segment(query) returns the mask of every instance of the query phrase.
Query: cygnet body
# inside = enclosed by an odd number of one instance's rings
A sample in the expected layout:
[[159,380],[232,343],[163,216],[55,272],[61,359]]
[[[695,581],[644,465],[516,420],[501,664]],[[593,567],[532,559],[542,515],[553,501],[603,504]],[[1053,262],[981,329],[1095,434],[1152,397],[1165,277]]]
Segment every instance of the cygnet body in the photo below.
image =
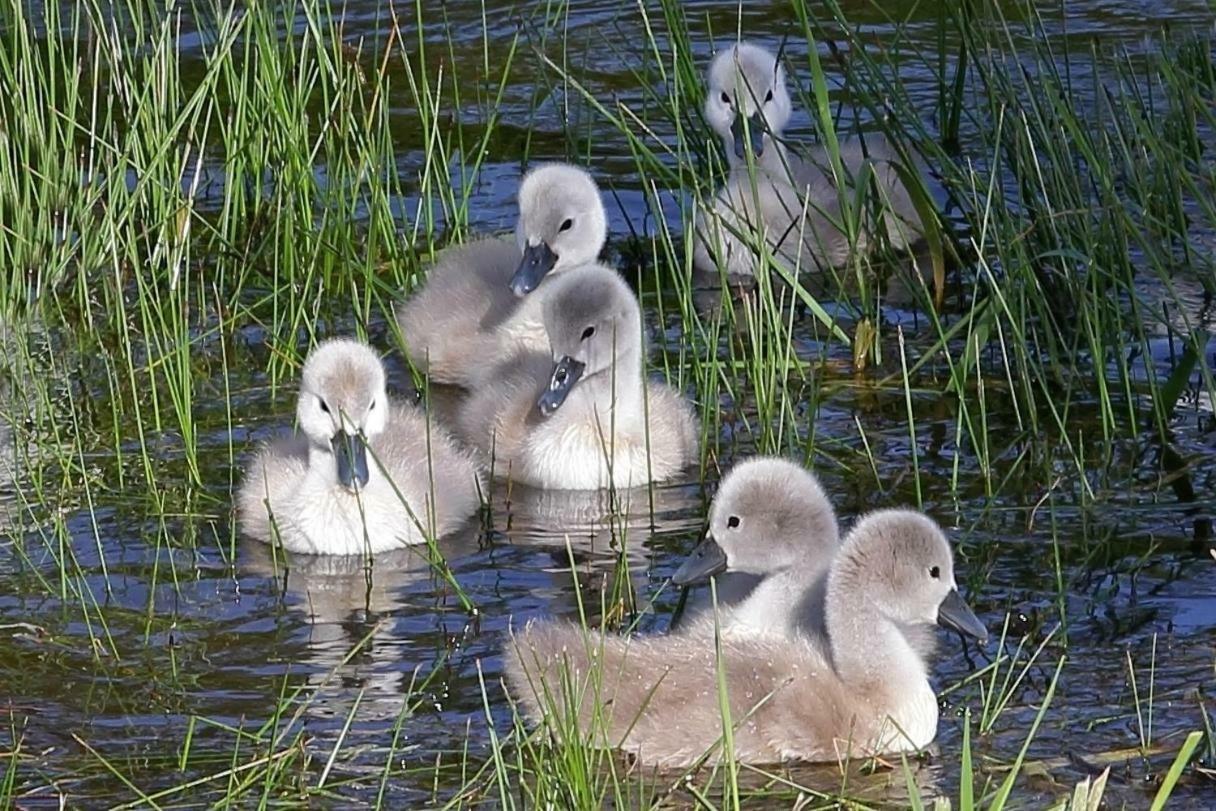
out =
[[[752,276],[759,260],[754,233],[758,231],[776,259],[790,268],[809,272],[843,265],[853,248],[864,253],[872,247],[880,227],[892,247],[902,250],[921,236],[920,217],[895,166],[901,161],[891,143],[879,133],[838,141],[844,177],[836,177],[825,146],[815,147],[796,154],[781,138],[793,110],[783,67],[769,50],[742,41],[718,53],[710,65],[704,114],[708,123],[723,141],[731,168],[727,182],[716,196],[711,212],[700,212],[694,235],[694,267],[715,273],[720,266],[727,275]],[[840,189],[850,200],[856,196],[852,185],[864,177],[867,165],[872,171],[883,213],[881,225],[863,221],[854,246],[841,227]],[[748,168],[747,151],[754,157],[754,175]]]
[[442,536],[461,525],[480,505],[481,482],[477,465],[440,426],[428,424],[426,415],[416,408],[392,402],[387,393],[384,366],[370,347],[358,341],[337,338],[316,346],[304,364],[297,408],[298,434],[262,447],[248,466],[237,498],[241,527],[251,536],[298,553],[348,555],[376,553]]
[[456,415],[456,434],[493,462],[495,473],[532,486],[551,489],[628,488],[671,478],[697,457],[698,427],[690,406],[669,386],[645,379],[641,317],[637,298],[614,270],[595,264],[567,272],[552,280],[544,302],[543,318],[549,342],[546,352],[521,355],[489,375],[470,394]]
[[[707,536],[671,578],[676,585],[689,586],[705,583],[710,577],[728,573],[752,574],[761,578],[748,595],[735,604],[719,607],[718,626],[725,632],[792,636],[800,633],[824,642],[823,601],[826,573],[840,542],[836,515],[817,478],[804,468],[786,459],[758,456],[735,465],[723,479],[711,506]],[[686,619],[684,628],[713,621],[711,613]]]
[[[956,590],[951,549],[939,526],[918,512],[891,510],[869,514],[850,533],[833,562],[827,582],[826,623],[831,645],[826,650],[804,638],[786,639],[773,635],[723,635],[718,660],[712,634],[681,634],[634,639],[591,633],[564,622],[532,622],[507,649],[507,679],[512,692],[533,719],[564,710],[566,700],[576,702],[580,730],[592,730],[596,744],[628,751],[644,763],[665,767],[688,767],[705,755],[717,759],[723,723],[719,706],[719,672],[723,676],[733,730],[734,756],[741,762],[821,761],[920,750],[936,736],[938,708],[924,662],[906,640],[902,626],[941,624],[985,640],[987,633]],[[564,694],[563,683],[580,691],[576,699]]]
[[543,302],[548,280],[576,267],[595,262],[606,240],[606,217],[598,187],[587,172],[566,164],[545,164],[530,171],[521,181],[515,239],[489,238],[446,249],[431,268],[424,286],[398,308],[397,318],[409,360],[435,382],[470,387],[483,373],[520,351],[548,349],[542,318]]

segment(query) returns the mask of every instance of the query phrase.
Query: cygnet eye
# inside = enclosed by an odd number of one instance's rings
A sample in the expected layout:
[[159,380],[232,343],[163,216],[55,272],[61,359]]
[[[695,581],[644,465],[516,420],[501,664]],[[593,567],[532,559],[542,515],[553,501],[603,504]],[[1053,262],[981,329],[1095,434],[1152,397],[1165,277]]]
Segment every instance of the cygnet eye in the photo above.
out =
[[582,333],[581,340],[586,340],[590,338],[594,335],[595,331],[595,326],[588,326]]
[[376,406],[376,402],[374,399],[370,404],[368,408],[369,411],[374,410]]
[[929,569],[929,574],[931,578],[935,579],[939,579],[940,575],[940,571],[939,567],[935,565]]
[[573,226],[573,220],[570,218],[566,218],[561,224],[558,231],[564,232],[570,230]]
[[723,91],[721,95],[721,99],[723,103],[729,105],[731,104],[731,100],[727,92]]
[[765,96],[764,103],[770,103],[773,99],[773,92],[770,88]]
[[322,412],[328,415],[332,413],[331,412],[325,400],[318,397],[319,404]]
[[728,528],[736,528],[740,525],[740,520],[738,516],[733,515],[728,518],[727,523]]

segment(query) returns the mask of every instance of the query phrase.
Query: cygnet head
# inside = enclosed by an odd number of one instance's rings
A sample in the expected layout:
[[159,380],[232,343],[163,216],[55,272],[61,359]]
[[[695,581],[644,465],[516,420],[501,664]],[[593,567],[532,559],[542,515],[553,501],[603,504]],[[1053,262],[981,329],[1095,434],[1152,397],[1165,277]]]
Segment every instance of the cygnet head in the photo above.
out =
[[893,509],[874,512],[863,517],[848,535],[833,567],[828,586],[828,611],[845,594],[860,594],[886,618],[902,625],[939,624],[986,642],[987,631],[957,591],[951,548],[940,527],[920,512]]
[[598,187],[589,174],[580,168],[565,164],[546,164],[532,170],[523,177],[518,196],[519,208],[516,235],[523,257],[510,283],[511,291],[521,297],[535,290],[547,275],[594,262],[603,248],[607,233],[606,215]]
[[735,465],[723,480],[711,506],[708,534],[671,579],[677,585],[694,585],[724,571],[769,575],[781,570],[803,567],[810,571],[818,569],[833,555],[839,544],[836,515],[817,478],[801,466],[782,458],[758,457]]
[[790,117],[792,104],[786,84],[785,71],[775,56],[765,48],[741,41],[717,53],[710,65],[708,76],[708,91],[704,112],[706,120],[714,131],[722,138],[732,165],[742,162],[746,156],[745,150],[749,144],[754,157],[760,157],[782,133]]
[[310,353],[304,365],[297,409],[298,424],[316,453],[332,455],[336,482],[349,489],[364,488],[370,480],[365,441],[384,431],[389,407],[384,367],[375,352],[366,344],[350,339],[331,339],[320,344]]
[[641,329],[640,309],[636,297],[618,273],[601,265],[588,265],[566,274],[553,282],[555,287],[545,300],[543,318],[554,361],[554,367],[548,385],[537,403],[542,416],[550,416],[562,405],[577,384],[594,379],[611,378],[611,382],[623,387],[631,376],[640,377]]

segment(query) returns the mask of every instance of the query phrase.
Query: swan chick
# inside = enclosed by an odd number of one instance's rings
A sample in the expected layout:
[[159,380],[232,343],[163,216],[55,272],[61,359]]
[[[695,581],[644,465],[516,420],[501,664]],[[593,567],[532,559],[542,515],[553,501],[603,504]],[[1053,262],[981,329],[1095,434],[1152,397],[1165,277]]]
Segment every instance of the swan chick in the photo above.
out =
[[482,487],[477,465],[440,426],[430,425],[422,411],[390,400],[383,363],[368,345],[351,339],[333,339],[319,344],[309,355],[303,367],[297,409],[298,434],[260,448],[248,467],[237,498],[240,525],[252,537],[299,553],[349,555],[374,553],[418,543],[452,532],[479,508]]
[[785,69],[773,54],[764,48],[747,42],[740,42],[718,52],[711,62],[708,73],[708,92],[704,108],[705,120],[723,141],[729,166],[745,166],[748,147],[756,159],[774,156],[779,138],[792,115],[792,102],[787,85]]
[[[904,250],[921,236],[920,216],[896,167],[902,160],[884,135],[874,133],[838,140],[843,177],[838,177],[825,147],[818,146],[796,152],[788,147],[782,135],[790,120],[793,106],[783,66],[771,51],[751,43],[738,42],[716,54],[708,70],[708,91],[704,107],[706,121],[723,142],[731,172],[708,212],[700,212],[694,239],[694,265],[704,271],[715,271],[719,264],[728,275],[752,275],[758,262],[756,231],[777,259],[792,269],[811,271],[844,265],[852,251],[868,252],[875,245],[874,234],[881,229],[892,247]],[[853,198],[853,184],[868,174],[873,176],[883,210],[881,224],[865,223],[853,240],[842,230],[841,187]],[[754,173],[749,166],[749,153],[754,162]]]
[[469,396],[456,415],[457,435],[493,463],[496,472],[519,482],[546,489],[578,489],[625,488],[668,479],[687,466],[697,455],[699,429],[688,402],[666,385],[645,379],[641,313],[636,297],[616,271],[598,264],[572,270],[549,282],[543,309],[543,321],[549,342],[547,350],[518,357],[487,377]]
[[[884,510],[865,516],[848,536],[832,564],[827,581],[826,620],[830,643],[826,651],[805,638],[786,639],[773,635],[722,635],[717,657],[713,635],[697,634],[628,638],[587,631],[566,622],[530,622],[506,647],[506,681],[512,694],[534,720],[552,716],[558,735],[577,727],[597,745],[627,751],[643,763],[666,768],[685,768],[708,755],[712,761],[721,757],[720,676],[732,725],[733,756],[740,762],[828,761],[919,750],[935,739],[939,709],[923,661],[905,639],[900,626],[938,624],[986,641],[987,632],[956,589],[951,548],[938,525],[913,510]],[[577,719],[563,717],[567,707],[576,707]],[[565,695],[562,685],[572,685],[577,695]]]
[[607,221],[598,186],[587,172],[573,165],[553,163],[543,165],[529,172],[522,181],[519,192],[520,215],[516,226],[516,239],[523,257],[510,282],[510,288],[518,296],[522,297],[536,290],[548,275],[595,262],[606,241]]
[[710,507],[708,534],[671,578],[677,586],[705,584],[711,576],[734,572],[760,576],[760,581],[744,599],[732,606],[719,606],[719,627],[724,630],[785,635],[806,634],[823,641],[823,596],[827,570],[840,543],[836,514],[817,477],[799,464],[777,457],[755,457],[735,465],[724,477]]
[[484,238],[443,250],[432,265],[423,286],[397,308],[396,318],[409,362],[438,383],[469,387],[488,371],[520,351],[548,349],[542,320],[543,282],[596,259],[606,240],[607,222],[599,190],[591,176],[582,169],[567,164],[544,164],[529,171],[523,178],[518,195],[519,209],[514,238]]

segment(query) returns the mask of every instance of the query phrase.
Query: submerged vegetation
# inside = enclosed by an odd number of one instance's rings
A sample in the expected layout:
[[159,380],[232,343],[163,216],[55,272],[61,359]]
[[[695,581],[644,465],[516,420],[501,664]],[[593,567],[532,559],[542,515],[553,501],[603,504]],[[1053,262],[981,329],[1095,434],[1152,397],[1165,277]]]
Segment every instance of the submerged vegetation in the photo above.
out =
[[[366,805],[493,803],[590,807],[678,802],[725,808],[760,799],[780,804],[929,804],[948,795],[961,808],[1111,801],[1159,807],[1210,793],[1213,762],[1210,535],[1216,355],[1208,338],[1216,276],[1216,31],[1208,20],[1114,42],[1072,31],[1066,11],[1033,4],[936,3],[902,9],[793,1],[768,15],[658,0],[604,10],[573,3],[489,4],[0,2],[0,803],[161,806],[355,799]],[[494,485],[482,527],[432,561],[332,564],[284,559],[240,543],[230,511],[240,465],[290,409],[292,379],[316,339],[352,332],[390,351],[397,387],[425,384],[402,364],[390,305],[424,278],[425,262],[446,244],[510,225],[510,197],[523,165],[557,158],[591,167],[615,216],[609,250],[642,296],[655,350],[650,365],[695,402],[704,431],[698,481],[656,490],[601,522],[610,540],[588,549],[549,526],[545,553],[521,540],[548,507]],[[701,483],[751,451],[783,453],[817,468],[845,515],[900,503],[923,507],[955,529],[961,584],[1000,641],[991,657],[966,650],[946,656],[939,752],[918,760],[786,770],[725,765],[686,776],[643,773],[609,753],[531,730],[501,690],[499,654],[511,614],[557,613],[623,627],[661,627],[675,596],[659,587],[704,516]],[[725,164],[699,113],[708,53],[739,32],[781,47],[804,116],[794,137],[809,140],[880,131],[931,171],[917,197],[928,229],[922,251],[861,256],[817,289],[762,275],[754,289],[725,297],[690,274],[692,211],[711,197]],[[1200,594],[1199,623],[1178,595]],[[325,590],[292,591],[313,577]]]

